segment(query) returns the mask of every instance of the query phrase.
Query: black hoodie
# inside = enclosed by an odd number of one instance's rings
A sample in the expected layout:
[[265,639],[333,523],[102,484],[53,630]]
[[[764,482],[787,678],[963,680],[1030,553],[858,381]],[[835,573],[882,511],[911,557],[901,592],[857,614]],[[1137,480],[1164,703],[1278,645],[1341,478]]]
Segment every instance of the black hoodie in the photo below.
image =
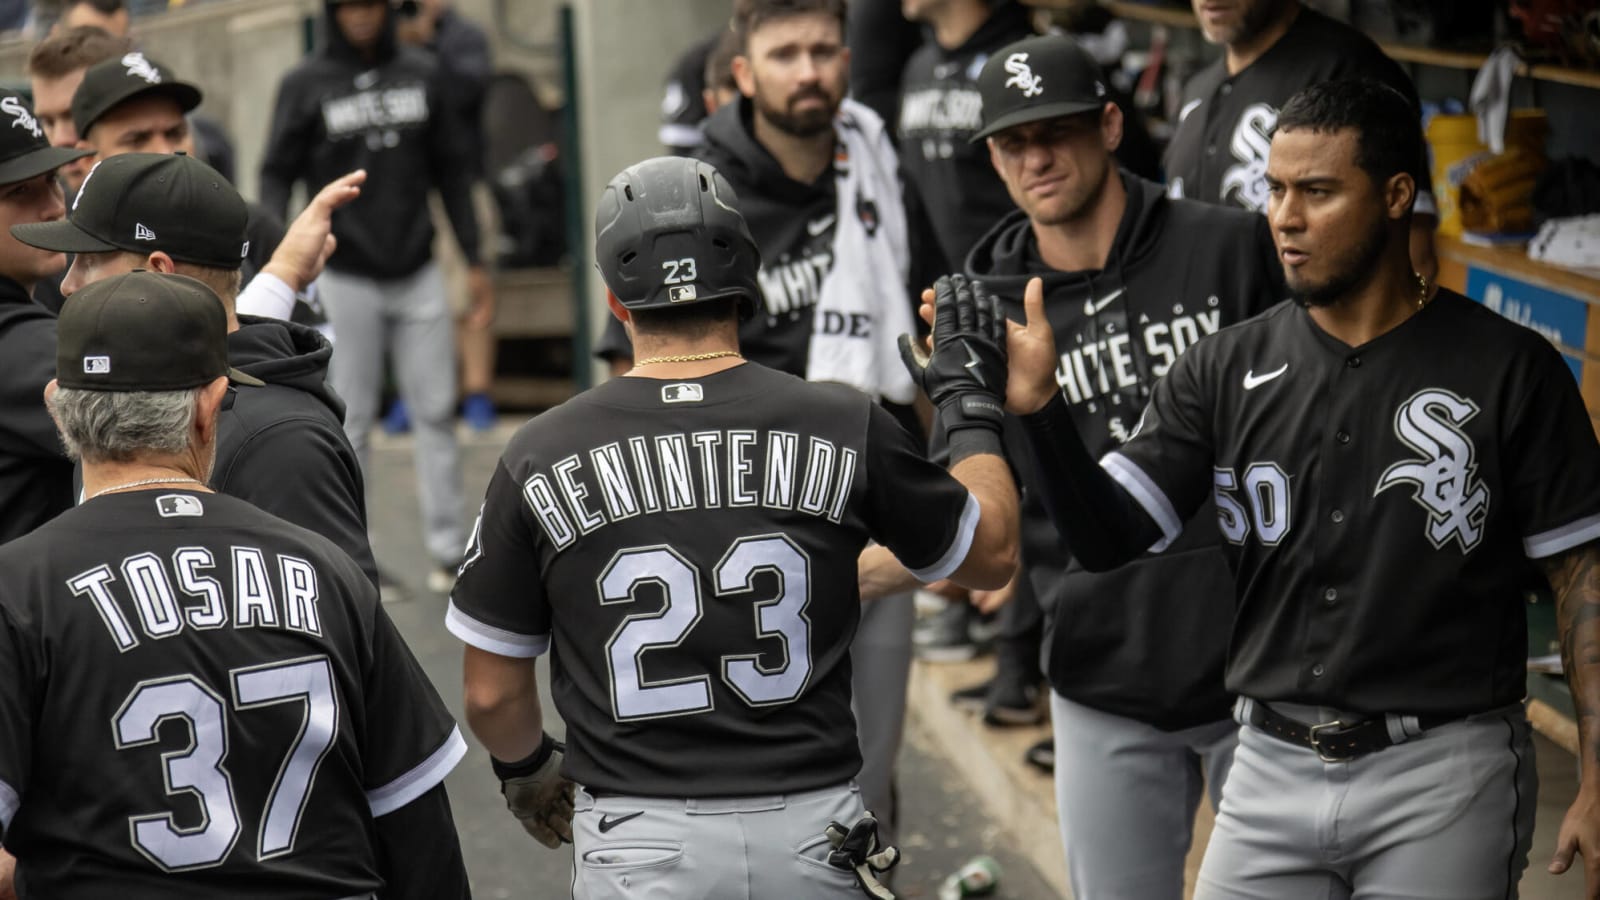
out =
[[437,187],[466,259],[478,260],[478,228],[469,193],[473,175],[472,136],[459,126],[445,98],[439,68],[427,50],[398,46],[394,34],[394,12],[390,12],[373,62],[368,64],[346,40],[334,20],[333,3],[327,3],[324,46],[285,75],[279,87],[271,132],[262,166],[261,205],[280,218],[286,218],[289,197],[295,183],[304,180],[310,192],[355,169],[364,167],[370,175],[361,196],[334,214],[333,230],[339,244],[328,265],[337,271],[378,279],[402,278],[415,272],[430,260],[434,233],[427,201],[428,189]]
[[20,537],[73,505],[73,466],[67,459],[53,423],[44,405],[42,391],[45,384],[56,375],[56,319],[50,312],[35,303],[21,284],[0,276],[0,543]]
[[[973,249],[964,268],[1000,296],[1011,318],[1022,321],[1021,295],[1028,278],[1044,278],[1047,312],[1061,355],[1057,377],[1080,434],[1095,457],[1117,448],[1135,430],[1151,386],[1194,341],[1267,308],[1287,295],[1264,216],[1165,197],[1160,186],[1124,172],[1120,174],[1129,197],[1104,269],[1061,273],[1042,262],[1029,220],[1020,210],[1000,221]],[[1028,491],[1023,508],[1023,565],[1053,625],[1047,670],[1053,688],[1074,702],[1167,729],[1184,728],[1227,717],[1230,700],[1223,687],[1223,668],[1233,609],[1233,591],[1211,507],[1201,510],[1173,546],[1108,573],[1088,573],[1070,557],[1034,493]],[[1035,483],[1032,458],[1015,420],[1008,421],[1008,434],[1024,485]]]
[[[802,378],[806,376],[814,313],[824,279],[832,269],[837,206],[836,175],[831,166],[810,185],[793,180],[753,134],[753,108],[749,98],[740,98],[704,121],[704,141],[694,155],[715,167],[734,186],[739,208],[761,253],[760,283],[765,297],[755,315],[740,324],[739,347],[746,358]],[[946,272],[946,264],[914,186],[906,183],[903,190],[910,260],[907,303],[915,303],[921,289]],[[595,351],[603,359],[632,355],[624,329],[612,318]]]
[[377,567],[368,541],[362,473],[342,426],[344,404],[325,383],[332,346],[314,329],[280,320],[240,316],[241,328],[228,336],[229,361],[234,367],[267,383],[264,387],[231,385],[219,429],[219,441],[211,485],[216,490],[247,501],[264,510],[328,538],[353,558],[376,586],[378,579]]

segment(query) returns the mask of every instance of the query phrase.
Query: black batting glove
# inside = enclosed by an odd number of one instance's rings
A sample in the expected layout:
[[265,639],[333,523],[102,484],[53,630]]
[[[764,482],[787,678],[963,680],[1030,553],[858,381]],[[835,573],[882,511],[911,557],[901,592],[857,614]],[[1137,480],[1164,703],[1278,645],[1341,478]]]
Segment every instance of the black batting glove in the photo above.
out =
[[528,834],[540,843],[553,849],[572,841],[571,825],[574,812],[574,785],[559,775],[565,746],[545,733],[539,748],[526,759],[513,763],[507,763],[491,757],[491,764],[502,785],[502,793],[510,810]]
[[925,354],[911,335],[900,335],[899,344],[903,363],[938,411],[939,421],[951,438],[952,461],[958,461],[957,446],[974,444],[960,431],[982,429],[983,437],[970,452],[998,452],[1003,417],[1007,367],[1005,318],[998,301],[979,282],[960,275],[939,277],[934,286],[935,295],[932,354]]

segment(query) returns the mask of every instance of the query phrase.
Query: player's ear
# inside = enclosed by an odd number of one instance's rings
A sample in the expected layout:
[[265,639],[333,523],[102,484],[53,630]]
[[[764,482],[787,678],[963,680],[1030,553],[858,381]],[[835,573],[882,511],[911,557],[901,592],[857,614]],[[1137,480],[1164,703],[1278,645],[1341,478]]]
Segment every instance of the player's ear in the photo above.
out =
[[752,67],[749,58],[742,52],[733,57],[731,64],[731,70],[740,93],[746,97],[753,97],[755,89]]
[[145,262],[146,269],[162,274],[174,274],[176,270],[176,263],[170,256],[163,251],[156,250],[149,254]]
[[631,318],[626,307],[623,306],[614,293],[608,289],[606,294],[608,306],[613,316],[624,324],[629,323]]
[[1124,135],[1125,118],[1121,109],[1116,103],[1108,101],[1102,111],[1101,124],[1101,131],[1105,149],[1109,152],[1114,152],[1119,147]]
[[1408,173],[1400,172],[1390,177],[1384,185],[1383,195],[1388,218],[1393,221],[1401,220],[1411,212],[1415,200],[1416,186],[1414,178]]
[[52,378],[46,385],[43,392],[44,401],[45,401],[47,408],[58,389],[58,379]]
[[228,388],[228,378],[222,375],[201,388],[197,401],[197,412],[194,426],[200,433],[201,446],[205,447],[214,443],[222,404]]

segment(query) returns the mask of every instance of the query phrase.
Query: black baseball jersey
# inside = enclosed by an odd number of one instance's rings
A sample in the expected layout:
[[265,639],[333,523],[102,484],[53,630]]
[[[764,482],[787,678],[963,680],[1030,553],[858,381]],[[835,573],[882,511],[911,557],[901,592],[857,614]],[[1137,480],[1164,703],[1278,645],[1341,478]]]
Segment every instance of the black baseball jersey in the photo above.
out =
[[859,618],[856,559],[870,537],[887,546],[924,581],[946,577],[964,561],[978,520],[978,504],[965,488],[922,455],[918,442],[868,397],[848,387],[808,383],[752,363],[683,383],[634,376],[614,379],[527,423],[512,440],[493,475],[446,618],[451,632],[478,649],[514,658],[552,652],[552,695],[568,730],[564,775],[593,790],[660,797],[778,794],[841,783],[857,774],[860,759],[851,705],[849,649]]
[[0,550],[0,792],[0,822],[5,847],[19,858],[24,895],[55,898],[210,898],[240,895],[242,885],[279,897],[345,897],[381,887],[372,821],[436,787],[467,749],[449,714],[379,604],[376,589],[356,565],[329,541],[222,494],[148,490],[94,498]]
[[[1192,345],[1279,302],[1287,292],[1264,217],[1246,212],[1167,198],[1156,184],[1122,172],[1127,201],[1106,265],[1101,270],[1068,272],[1053,269],[1039,257],[1034,230],[1023,212],[1012,213],[972,251],[967,272],[999,296],[1010,318],[1023,321],[1022,294],[1029,278],[1043,278],[1047,316],[1060,354],[1056,377],[1073,420],[1093,456],[1119,448],[1133,433],[1152,386]],[[1046,671],[1055,690],[1076,703],[1173,730],[1226,718],[1231,700],[1222,683],[1233,588],[1208,511],[1200,510],[1175,545],[1110,572],[1089,572],[1059,546],[1059,538],[1035,490],[1023,494],[1023,568],[1043,606],[1053,611]],[[1038,484],[1029,453],[1011,452],[1026,487]],[[1021,438],[1008,426],[1007,443],[1016,448]]]
[[[1303,5],[1288,31],[1255,61],[1231,78],[1221,58],[1194,76],[1185,87],[1179,122],[1166,151],[1165,164],[1171,193],[1176,196],[1266,211],[1268,198],[1265,174],[1272,133],[1280,108],[1296,93],[1315,84],[1338,79],[1372,78],[1398,89],[1417,106],[1416,88],[1401,67],[1360,31]],[[1435,212],[1427,159],[1419,160],[1417,212]]]
[[1230,689],[1257,699],[1301,702],[1369,713],[1470,714],[1518,701],[1525,692],[1526,625],[1522,590],[1537,576],[1529,563],[1600,538],[1600,447],[1570,371],[1547,340],[1453,292],[1441,290],[1421,312],[1373,341],[1352,349],[1318,329],[1303,308],[1289,302],[1201,343],[1181,358],[1155,390],[1138,435],[1101,462],[1170,538],[1187,516],[1212,497],[1239,591],[1227,679]]

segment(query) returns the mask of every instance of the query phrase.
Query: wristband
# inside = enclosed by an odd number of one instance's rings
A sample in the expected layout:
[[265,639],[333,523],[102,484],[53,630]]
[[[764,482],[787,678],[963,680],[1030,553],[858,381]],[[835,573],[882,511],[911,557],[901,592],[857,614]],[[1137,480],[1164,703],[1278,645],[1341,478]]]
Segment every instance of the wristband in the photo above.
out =
[[948,432],[947,441],[950,468],[968,457],[981,454],[991,454],[1005,458],[1002,438],[999,432],[980,427],[970,427]]
[[558,750],[564,751],[564,746],[546,732],[542,732],[542,739],[540,745],[532,754],[519,761],[507,763],[491,756],[491,765],[494,772],[502,781],[514,778],[524,777],[535,773]]

